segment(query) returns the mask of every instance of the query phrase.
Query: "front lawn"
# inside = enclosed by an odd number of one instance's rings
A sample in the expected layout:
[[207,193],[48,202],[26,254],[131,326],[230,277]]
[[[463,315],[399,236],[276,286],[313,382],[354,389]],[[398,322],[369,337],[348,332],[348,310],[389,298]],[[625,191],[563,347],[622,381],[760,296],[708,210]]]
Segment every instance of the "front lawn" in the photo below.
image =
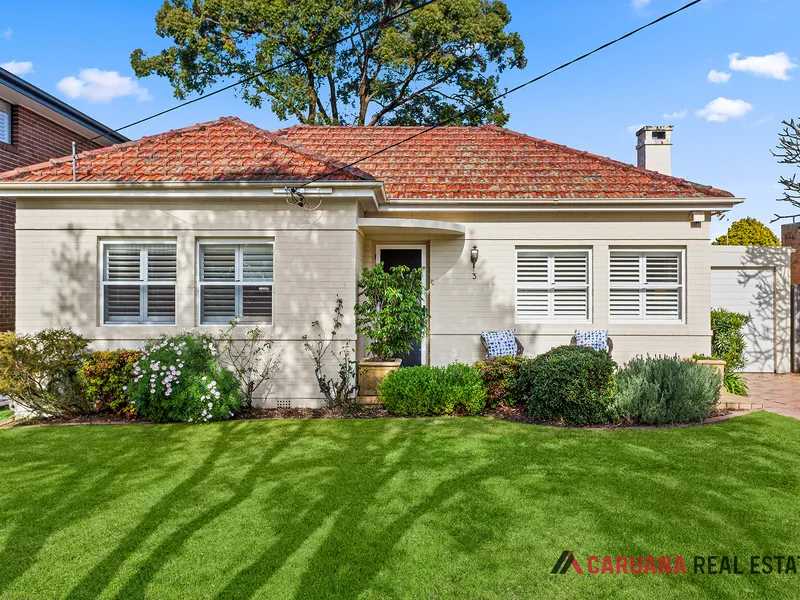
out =
[[[202,425],[150,425],[24,428],[0,431],[0,597],[5,598],[396,598],[788,598],[800,596],[800,575],[692,575],[692,555],[800,555],[800,422],[762,412],[707,427],[663,430],[592,431],[552,428],[480,418],[249,421]],[[550,575],[562,550],[570,550],[585,564],[589,555],[684,555],[689,575]]]

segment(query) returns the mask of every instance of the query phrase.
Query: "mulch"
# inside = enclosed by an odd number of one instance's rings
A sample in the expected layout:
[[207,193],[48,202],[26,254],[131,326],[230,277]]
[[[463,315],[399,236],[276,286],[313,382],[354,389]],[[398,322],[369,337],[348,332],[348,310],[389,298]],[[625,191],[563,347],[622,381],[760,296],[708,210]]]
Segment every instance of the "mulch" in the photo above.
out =
[[[521,406],[499,407],[485,410],[475,416],[490,417],[501,420],[574,429],[601,430],[640,430],[696,427],[715,424],[733,417],[745,414],[751,411],[727,409],[713,411],[710,417],[700,423],[683,423],[660,425],[638,425],[632,422],[624,422],[604,425],[579,427],[567,425],[561,422],[544,421],[531,418]],[[234,417],[231,421],[307,419],[349,419],[404,418],[393,415],[380,406],[364,406],[354,411],[322,408],[318,409],[306,408],[256,408],[246,409]],[[42,426],[117,425],[144,424],[156,424],[145,420],[121,418],[115,415],[98,414],[70,419],[58,418],[38,418],[0,423],[0,429]],[[456,412],[451,416],[427,417],[430,418],[451,418],[469,416],[464,412]]]

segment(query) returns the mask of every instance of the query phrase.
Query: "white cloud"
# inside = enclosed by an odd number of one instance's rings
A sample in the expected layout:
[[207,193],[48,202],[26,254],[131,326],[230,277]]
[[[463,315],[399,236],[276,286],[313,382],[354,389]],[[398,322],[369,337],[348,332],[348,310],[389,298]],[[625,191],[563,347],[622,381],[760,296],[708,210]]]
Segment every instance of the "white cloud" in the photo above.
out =
[[637,9],[641,9],[649,5],[651,1],[652,0],[631,0],[632,2],[633,7]]
[[6,39],[10,39],[12,37],[13,31],[10,27],[9,27],[4,30],[4,31],[0,32],[0,36]]
[[147,89],[140,87],[137,81],[131,77],[121,76],[117,71],[104,71],[94,68],[81,70],[78,77],[67,77],[58,82],[57,88],[68,97],[73,99],[82,98],[92,102],[106,103],[118,97],[129,96],[135,96],[139,102],[152,99]]
[[630,133],[634,134],[644,126],[643,124],[640,124],[636,125],[630,125],[626,127],[627,131]]
[[669,119],[684,119],[687,115],[689,111],[685,109],[683,110],[671,113],[664,113],[662,118]]
[[33,63],[29,61],[20,61],[12,60],[12,61],[0,64],[0,68],[2,68],[16,75],[21,76],[31,72],[33,72]]
[[752,104],[742,100],[736,100],[720,97],[707,104],[705,108],[696,111],[696,115],[711,122],[725,122],[729,120],[741,117],[754,108]]
[[713,69],[708,73],[707,78],[709,82],[716,83],[727,83],[731,78],[731,73],[717,71]]
[[736,53],[729,55],[730,62],[729,67],[734,70],[753,74],[759,76],[769,77],[781,80],[786,80],[790,79],[787,72],[797,67],[797,65],[791,62],[788,55],[784,52],[779,52],[774,54],[762,56],[750,56],[740,59],[740,54]]

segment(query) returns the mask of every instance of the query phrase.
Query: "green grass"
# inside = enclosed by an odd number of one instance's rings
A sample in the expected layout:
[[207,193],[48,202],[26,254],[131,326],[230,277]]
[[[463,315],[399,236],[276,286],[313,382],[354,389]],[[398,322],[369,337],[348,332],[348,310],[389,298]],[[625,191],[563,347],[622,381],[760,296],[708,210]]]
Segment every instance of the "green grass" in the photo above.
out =
[[9,409],[5,408],[0,408],[0,422],[3,422],[8,420],[12,418],[13,417],[13,413],[14,412]]
[[703,428],[627,431],[568,430],[475,418],[234,422],[199,426],[151,425],[32,428],[0,431],[0,598],[317,598],[632,598],[800,598],[800,575],[549,575],[562,550],[571,549],[583,562],[591,554],[683,554],[691,571],[691,555],[800,555],[800,422],[762,412]]

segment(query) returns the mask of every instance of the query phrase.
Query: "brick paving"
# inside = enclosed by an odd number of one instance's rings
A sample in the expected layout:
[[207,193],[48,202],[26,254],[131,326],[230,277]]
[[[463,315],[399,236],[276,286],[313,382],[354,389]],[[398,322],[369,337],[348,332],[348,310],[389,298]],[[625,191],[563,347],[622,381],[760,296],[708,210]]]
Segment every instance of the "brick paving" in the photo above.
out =
[[762,403],[764,410],[782,415],[800,419],[800,374],[786,374],[782,375],[763,373],[745,375],[750,389],[749,401]]

